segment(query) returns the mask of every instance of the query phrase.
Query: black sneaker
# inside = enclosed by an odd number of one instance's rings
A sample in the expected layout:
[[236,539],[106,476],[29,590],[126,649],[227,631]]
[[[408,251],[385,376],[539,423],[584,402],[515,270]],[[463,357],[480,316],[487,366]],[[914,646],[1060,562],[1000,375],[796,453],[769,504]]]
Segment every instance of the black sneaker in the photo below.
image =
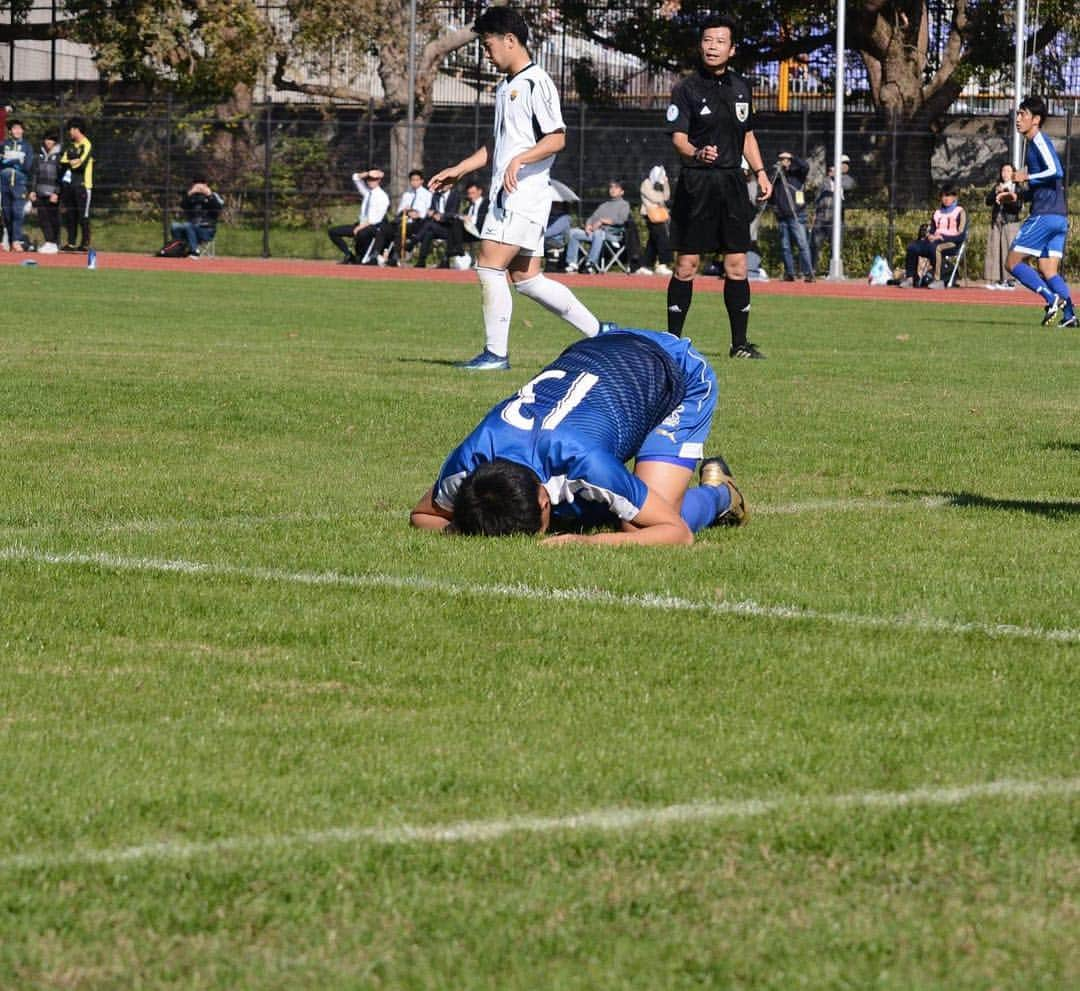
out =
[[809,273],[804,276],[804,281],[807,283],[812,283],[816,282],[816,277],[813,273]]
[[794,282],[795,278],[794,274],[790,273],[785,273],[782,278],[782,281],[787,282]]
[[736,359],[752,359],[763,360],[767,357],[750,341],[736,347],[732,347],[729,352],[729,357]]
[[1044,315],[1041,322],[1042,326],[1046,326],[1052,323],[1054,319],[1060,311],[1062,302],[1061,297],[1054,293],[1053,299],[1044,309]]
[[731,497],[730,505],[712,521],[711,526],[742,526],[749,520],[749,514],[743,496],[735,484],[728,465],[722,457],[716,456],[704,460],[700,465],[700,485],[717,487],[723,485],[728,487]]

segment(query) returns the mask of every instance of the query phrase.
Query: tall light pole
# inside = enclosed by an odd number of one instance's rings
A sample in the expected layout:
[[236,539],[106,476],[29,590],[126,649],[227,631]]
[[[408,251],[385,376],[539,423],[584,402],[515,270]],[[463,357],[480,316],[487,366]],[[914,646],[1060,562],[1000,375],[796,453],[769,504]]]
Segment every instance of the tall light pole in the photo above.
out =
[[[1017,0],[1014,75],[1014,92],[1012,122],[1015,126],[1015,116],[1021,101],[1024,97],[1023,88],[1023,79],[1024,57],[1026,26],[1026,0]],[[1018,168],[1022,165],[1022,137],[1013,125],[1012,158],[1014,166]]]
[[843,150],[846,20],[845,0],[837,0],[836,67],[834,106],[833,189],[833,215],[831,237],[831,253],[829,275],[829,280],[839,280],[844,278],[843,264],[841,255],[842,245],[842,227],[843,191],[841,158]]
[[408,78],[407,138],[407,155],[406,172],[414,168],[414,134],[415,112],[416,82],[416,25],[417,5],[416,0],[410,0],[409,25]]

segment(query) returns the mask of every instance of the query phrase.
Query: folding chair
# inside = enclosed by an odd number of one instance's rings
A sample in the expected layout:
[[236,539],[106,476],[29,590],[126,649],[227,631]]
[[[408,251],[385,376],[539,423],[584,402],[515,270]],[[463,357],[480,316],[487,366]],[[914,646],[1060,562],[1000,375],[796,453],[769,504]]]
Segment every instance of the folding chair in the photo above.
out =
[[615,265],[625,273],[629,271],[627,264],[623,260],[625,249],[625,227],[612,225],[605,229],[605,237],[602,247],[598,266],[599,272],[606,273]]
[[943,257],[943,266],[945,262],[951,262],[952,268],[948,278],[945,280],[946,288],[952,288],[955,282],[962,263],[963,265],[966,279],[967,268],[964,260],[966,251],[966,246],[967,242],[965,238],[960,244],[959,248],[955,254]]

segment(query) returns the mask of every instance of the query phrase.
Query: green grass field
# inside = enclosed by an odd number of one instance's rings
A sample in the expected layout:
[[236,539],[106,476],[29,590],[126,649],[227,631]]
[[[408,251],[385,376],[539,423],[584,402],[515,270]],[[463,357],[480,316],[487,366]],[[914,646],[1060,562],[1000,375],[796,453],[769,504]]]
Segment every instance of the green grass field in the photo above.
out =
[[[1039,310],[756,297],[751,329],[768,362],[729,362],[721,296],[698,293],[689,331],[719,371],[722,395],[711,446],[730,460],[755,516],[748,528],[707,531],[692,548],[540,547],[535,540],[463,541],[409,530],[406,516],[450,449],[484,413],[575,337],[528,300],[517,300],[510,374],[469,376],[449,366],[479,349],[479,298],[475,287],[55,269],[8,269],[0,373],[0,988],[519,989],[1068,989],[1080,983],[1080,335],[1038,327]],[[659,292],[583,290],[601,318],[653,327],[664,317]]]

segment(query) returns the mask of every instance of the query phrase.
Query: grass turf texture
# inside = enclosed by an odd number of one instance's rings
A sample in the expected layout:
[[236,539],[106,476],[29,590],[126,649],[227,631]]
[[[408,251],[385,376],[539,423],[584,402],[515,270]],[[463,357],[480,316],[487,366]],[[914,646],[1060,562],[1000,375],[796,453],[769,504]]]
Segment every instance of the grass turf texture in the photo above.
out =
[[[0,590],[0,987],[441,988],[1067,988],[1080,981],[1077,792],[869,808],[838,806],[831,796],[1014,781],[1072,780],[1077,766],[1080,492],[1076,334],[1039,328],[1039,310],[757,297],[751,327],[769,362],[729,363],[721,297],[699,293],[688,330],[719,370],[723,395],[710,447],[728,457],[757,516],[745,530],[708,531],[693,549],[540,548],[534,540],[453,541],[407,530],[406,515],[449,449],[493,403],[526,380],[575,335],[528,301],[517,301],[510,375],[467,376],[448,364],[479,349],[479,294],[474,288],[28,268],[8,276],[9,313],[39,313],[43,299],[64,300],[63,320],[10,320],[1,353]],[[777,803],[761,813],[619,830],[565,829],[462,843],[367,839],[354,831],[755,798]],[[663,318],[660,293],[582,291],[602,318],[648,327]],[[739,616],[602,600],[598,593],[802,608],[802,616]],[[500,593],[515,584],[581,593],[545,602]],[[1030,637],[958,631],[962,623],[1027,627]],[[163,561],[216,563],[220,573],[169,573]],[[48,564],[46,554],[106,555],[96,563]],[[922,619],[955,625],[937,633],[917,628]],[[344,577],[313,585],[298,579],[330,572]],[[1056,642],[1037,630],[1072,631]]]

